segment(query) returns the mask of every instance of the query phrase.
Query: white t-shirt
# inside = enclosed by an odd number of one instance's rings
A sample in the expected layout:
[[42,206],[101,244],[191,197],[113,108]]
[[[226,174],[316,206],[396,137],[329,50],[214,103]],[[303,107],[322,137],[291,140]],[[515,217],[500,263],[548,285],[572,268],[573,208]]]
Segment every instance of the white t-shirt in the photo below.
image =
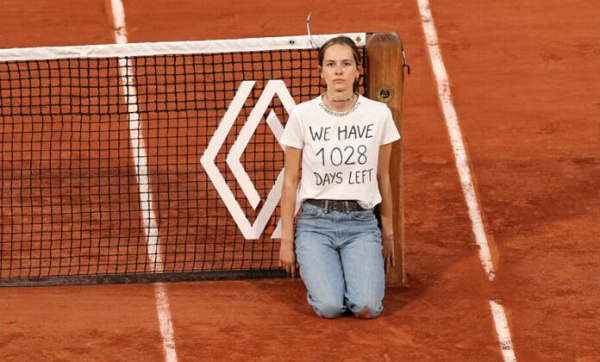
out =
[[297,197],[299,202],[310,199],[355,200],[364,208],[371,208],[381,202],[377,179],[377,170],[379,150],[380,146],[398,140],[400,136],[393,120],[391,111],[386,104],[360,96],[353,108],[345,112],[335,112],[326,107],[321,97],[297,105],[291,113],[280,142],[284,145],[302,150],[302,173]]

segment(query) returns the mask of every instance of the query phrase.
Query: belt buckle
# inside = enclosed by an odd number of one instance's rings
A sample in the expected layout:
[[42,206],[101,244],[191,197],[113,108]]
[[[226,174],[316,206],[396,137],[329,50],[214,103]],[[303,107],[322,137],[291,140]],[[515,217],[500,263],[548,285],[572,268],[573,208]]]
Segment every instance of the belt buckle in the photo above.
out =
[[336,211],[340,212],[345,213],[349,212],[349,203],[345,200],[336,200],[334,201],[333,202],[333,210]]
[[331,200],[327,199],[326,201],[325,199],[325,209],[327,213],[331,211],[337,211],[337,204],[336,200]]

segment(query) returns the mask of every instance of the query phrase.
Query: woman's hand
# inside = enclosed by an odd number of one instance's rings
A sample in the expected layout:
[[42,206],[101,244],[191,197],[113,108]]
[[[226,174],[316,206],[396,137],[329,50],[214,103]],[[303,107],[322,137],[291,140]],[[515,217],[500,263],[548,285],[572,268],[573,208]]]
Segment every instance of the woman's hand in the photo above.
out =
[[291,147],[285,147],[284,177],[280,209],[281,215],[282,237],[280,246],[279,265],[289,274],[294,278],[298,267],[295,256],[294,249],[294,221],[297,187],[299,178],[298,173],[302,156],[302,149],[298,149]]
[[299,266],[296,260],[294,249],[294,243],[293,239],[289,240],[282,239],[280,247],[279,265],[289,274],[291,274],[293,280],[294,278],[295,280],[296,272]]
[[380,147],[377,176],[378,180],[378,184],[382,199],[380,207],[380,213],[382,237],[382,244],[383,248],[382,252],[385,268],[385,272],[388,273],[391,267],[395,267],[394,245],[393,206],[393,199],[392,188],[389,173],[390,162],[392,149],[392,144],[390,143]]
[[384,235],[382,238],[383,251],[382,251],[385,269],[385,273],[389,273],[390,267],[395,267],[394,244],[394,239],[393,234],[389,235]]

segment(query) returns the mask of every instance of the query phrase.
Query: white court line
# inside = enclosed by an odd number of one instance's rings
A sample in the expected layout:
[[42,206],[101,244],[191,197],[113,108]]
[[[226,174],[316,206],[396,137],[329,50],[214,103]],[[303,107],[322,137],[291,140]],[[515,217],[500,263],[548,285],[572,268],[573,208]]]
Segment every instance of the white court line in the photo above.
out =
[[418,0],[420,10],[422,19],[422,23],[429,51],[430,57],[438,88],[438,94],[442,107],[455,156],[456,164],[459,174],[462,188],[468,208],[470,218],[472,222],[472,227],[476,242],[479,246],[479,255],[484,269],[489,280],[493,280],[495,276],[494,267],[492,261],[486,234],[484,229],[481,215],[474,188],[465,148],[462,137],[455,108],[453,104],[448,77],[439,47],[437,34],[428,0]]
[[[495,277],[495,272],[491,256],[487,237],[485,232],[466,153],[458,121],[458,117],[452,99],[449,80],[438,43],[438,37],[430,7],[429,0],[418,0],[418,4],[431,62],[437,84],[438,93],[454,153],[457,168],[463,192],[472,224],[472,229],[479,248],[479,256],[484,270],[489,281],[493,281]],[[498,304],[492,301],[491,303],[497,335],[505,362],[516,362],[507,321],[503,308]]]
[[[151,269],[153,273],[159,273],[163,271],[162,251],[158,242],[158,231],[148,175],[146,147],[144,140],[141,135],[140,118],[138,111],[137,91],[135,86],[133,68],[130,61],[124,58],[119,58],[119,70],[122,80],[124,93],[127,99],[130,136],[136,170],[136,174],[139,190],[144,229],[147,240],[147,251]],[[176,362],[177,358],[168,297],[166,289],[162,283],[155,283],[155,297],[160,331],[162,336],[166,362]],[[127,44],[124,8],[121,0],[111,0],[114,26],[114,33],[117,44]]]
[[490,301],[490,305],[496,328],[497,335],[498,335],[502,354],[505,362],[516,362],[516,358],[512,342],[509,328],[505,313],[503,308],[498,302],[494,301]]
[[175,345],[174,334],[167,291],[163,283],[155,283],[155,296],[160,329],[163,340],[163,347],[165,354],[165,362],[177,362],[177,357]]

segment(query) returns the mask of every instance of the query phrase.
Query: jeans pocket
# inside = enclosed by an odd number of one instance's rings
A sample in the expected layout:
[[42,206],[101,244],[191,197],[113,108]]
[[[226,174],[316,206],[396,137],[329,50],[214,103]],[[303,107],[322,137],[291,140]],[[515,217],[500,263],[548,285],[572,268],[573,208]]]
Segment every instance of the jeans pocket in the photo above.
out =
[[368,210],[355,211],[351,212],[350,215],[351,219],[355,220],[356,221],[371,221],[375,219],[375,215],[373,211],[373,209],[366,209]]
[[315,218],[319,217],[323,215],[323,211],[320,207],[308,204],[303,204],[299,218],[305,219],[310,218]]

